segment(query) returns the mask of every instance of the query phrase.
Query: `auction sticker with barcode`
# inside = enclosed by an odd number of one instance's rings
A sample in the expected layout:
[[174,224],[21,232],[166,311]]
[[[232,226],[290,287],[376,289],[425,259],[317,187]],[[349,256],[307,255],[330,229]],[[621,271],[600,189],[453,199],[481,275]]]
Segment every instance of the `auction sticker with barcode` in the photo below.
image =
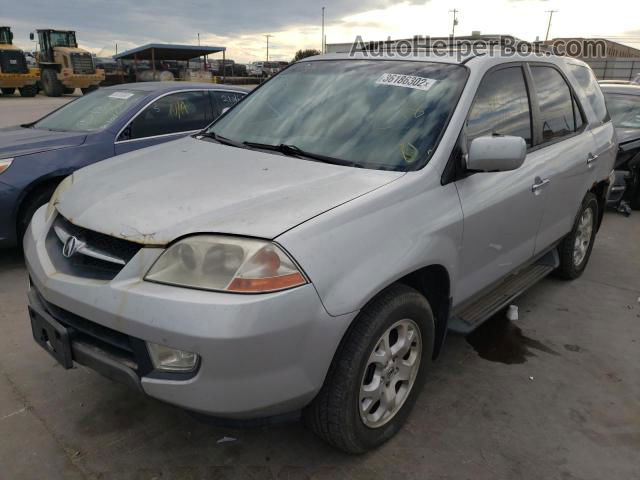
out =
[[403,87],[427,91],[438,81],[430,78],[416,76],[388,73],[384,73],[376,82],[376,84]]
[[132,94],[134,93],[117,91],[108,96],[110,97],[108,98],[121,99],[125,100],[130,98],[134,95]]

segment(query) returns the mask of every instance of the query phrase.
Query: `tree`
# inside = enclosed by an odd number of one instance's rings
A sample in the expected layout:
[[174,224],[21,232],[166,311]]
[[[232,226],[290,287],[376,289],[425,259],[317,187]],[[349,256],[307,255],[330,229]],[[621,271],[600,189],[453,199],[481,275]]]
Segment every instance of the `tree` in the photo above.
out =
[[319,55],[322,53],[318,50],[312,49],[307,49],[303,50],[298,50],[295,55],[293,59],[292,63],[308,57]]

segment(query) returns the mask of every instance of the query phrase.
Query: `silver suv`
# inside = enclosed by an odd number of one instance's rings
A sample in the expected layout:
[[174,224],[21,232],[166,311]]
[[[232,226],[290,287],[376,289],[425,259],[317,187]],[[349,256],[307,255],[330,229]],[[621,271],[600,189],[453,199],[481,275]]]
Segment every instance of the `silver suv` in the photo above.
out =
[[26,260],[31,281],[29,308],[34,338],[67,369],[77,362],[168,403],[223,419],[260,421],[297,412],[318,435],[344,451],[356,453],[376,447],[394,435],[405,422],[449,330],[468,333],[534,283],[551,272],[570,280],[584,272],[601,219],[617,145],[601,92],[589,67],[578,60],[548,57],[374,58],[361,56],[328,55],[299,62],[264,84],[203,132],[181,140],[120,156],[78,171],[62,183],[49,204],[36,213],[25,239]]

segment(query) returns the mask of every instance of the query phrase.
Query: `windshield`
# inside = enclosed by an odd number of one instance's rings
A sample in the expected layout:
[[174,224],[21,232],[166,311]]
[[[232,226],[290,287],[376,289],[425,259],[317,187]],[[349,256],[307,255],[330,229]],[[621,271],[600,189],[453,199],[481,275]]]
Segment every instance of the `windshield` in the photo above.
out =
[[54,31],[50,33],[50,37],[51,47],[77,47],[75,33],[71,32],[62,32]]
[[467,75],[466,67],[429,62],[365,60],[321,60],[298,63],[288,68],[247,98],[212,126],[208,132],[234,141],[276,145],[292,145],[303,151],[338,159],[366,168],[398,170],[406,171],[423,167],[434,151],[463,88]]
[[620,128],[640,128],[640,95],[634,95],[614,94],[610,93],[605,95],[607,107],[611,116],[614,126]]
[[11,44],[13,36],[9,29],[1,28],[0,29],[0,44]]
[[33,128],[61,131],[96,131],[104,129],[116,120],[118,116],[138,101],[146,93],[141,91],[111,90],[101,89],[89,95],[81,97],[49,115],[34,124]]

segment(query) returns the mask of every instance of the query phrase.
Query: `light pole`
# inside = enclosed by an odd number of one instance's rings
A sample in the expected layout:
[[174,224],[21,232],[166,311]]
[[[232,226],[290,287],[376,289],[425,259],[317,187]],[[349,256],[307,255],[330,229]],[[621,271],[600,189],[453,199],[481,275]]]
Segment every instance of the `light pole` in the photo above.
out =
[[546,11],[546,13],[549,13],[549,18],[547,32],[546,31],[545,41],[549,40],[548,39],[551,25],[553,14],[559,12],[558,10],[548,10],[550,11]]
[[263,36],[267,37],[266,38],[267,43],[266,58],[267,63],[269,60],[269,39],[274,36],[272,35],[268,34]]
[[452,32],[452,37],[455,37],[455,28],[458,24],[457,15],[460,11],[456,9],[452,9],[454,10],[449,10],[449,13],[453,13]]
[[324,35],[325,27],[325,8],[323,5],[322,10],[322,29],[321,36],[322,34],[321,41],[321,53],[324,54],[325,52],[325,33]]

